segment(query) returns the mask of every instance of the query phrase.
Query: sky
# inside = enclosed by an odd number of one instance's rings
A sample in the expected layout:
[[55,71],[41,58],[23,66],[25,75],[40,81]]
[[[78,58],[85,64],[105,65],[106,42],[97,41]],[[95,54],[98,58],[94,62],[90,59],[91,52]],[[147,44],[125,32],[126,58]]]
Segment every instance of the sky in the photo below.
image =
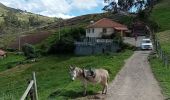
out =
[[67,18],[71,18],[77,16],[83,15],[85,14],[96,13],[100,13],[104,11],[100,10],[106,5],[103,0],[0,0],[1,3],[9,7],[15,8],[28,11],[29,12],[30,12],[47,16],[52,17],[60,17],[65,19]]

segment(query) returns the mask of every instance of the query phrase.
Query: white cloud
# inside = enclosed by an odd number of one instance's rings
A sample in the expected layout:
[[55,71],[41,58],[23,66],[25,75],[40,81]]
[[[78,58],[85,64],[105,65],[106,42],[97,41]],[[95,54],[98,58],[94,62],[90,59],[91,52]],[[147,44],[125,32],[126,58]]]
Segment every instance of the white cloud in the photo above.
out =
[[82,10],[85,9],[90,9],[98,6],[97,0],[73,0],[71,6],[74,7],[75,7]]
[[76,10],[77,11],[86,10],[90,10],[99,6],[103,5],[103,0],[7,0],[0,0],[0,2],[10,7],[18,8],[23,10],[27,10],[27,11],[44,15],[49,16],[54,16],[58,17],[67,18],[74,17],[72,13],[72,11]]

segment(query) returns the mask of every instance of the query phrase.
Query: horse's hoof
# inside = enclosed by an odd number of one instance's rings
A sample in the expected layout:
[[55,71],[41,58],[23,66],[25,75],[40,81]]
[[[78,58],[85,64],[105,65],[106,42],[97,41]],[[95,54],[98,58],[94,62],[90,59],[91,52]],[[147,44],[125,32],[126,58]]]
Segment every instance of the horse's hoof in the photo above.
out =
[[106,95],[108,93],[101,93]]
[[87,96],[87,93],[84,93],[83,96]]

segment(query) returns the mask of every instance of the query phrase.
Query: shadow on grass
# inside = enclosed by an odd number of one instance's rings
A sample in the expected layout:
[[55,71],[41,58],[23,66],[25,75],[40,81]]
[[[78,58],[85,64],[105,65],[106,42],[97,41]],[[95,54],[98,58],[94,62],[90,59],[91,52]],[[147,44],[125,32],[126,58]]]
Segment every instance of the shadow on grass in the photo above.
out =
[[[52,93],[47,97],[50,99],[57,98],[70,99],[74,99],[84,97],[83,95],[83,91],[79,91],[67,90],[61,90],[63,91],[58,90]],[[87,91],[87,95],[89,96],[94,95],[98,94],[93,92],[94,91]]]

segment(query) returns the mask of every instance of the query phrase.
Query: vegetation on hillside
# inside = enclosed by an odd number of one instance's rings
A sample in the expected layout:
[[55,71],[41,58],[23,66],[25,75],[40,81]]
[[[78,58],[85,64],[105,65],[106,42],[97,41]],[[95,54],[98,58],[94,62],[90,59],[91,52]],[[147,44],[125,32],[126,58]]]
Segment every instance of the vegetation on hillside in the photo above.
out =
[[[60,100],[72,98],[73,99],[82,95],[83,88],[81,87],[81,83],[78,81],[72,82],[70,77],[69,76],[69,71],[68,69],[69,65],[75,65],[81,67],[106,68],[109,72],[110,76],[110,81],[112,80],[119,71],[124,63],[124,60],[128,58],[132,53],[132,51],[126,50],[126,51],[119,53],[107,54],[88,56],[79,56],[81,57],[70,55],[50,56],[43,57],[39,59],[38,58],[38,62],[27,64],[20,65],[11,69],[1,72],[0,73],[0,99],[11,100],[18,100],[24,92],[26,88],[28,80],[31,78],[32,71],[36,71],[38,90],[39,98],[40,100],[55,99]],[[99,90],[101,90],[101,87],[97,85],[98,86],[89,85],[88,88],[88,93],[91,94],[98,91]],[[10,54],[8,59],[10,59],[11,55]],[[2,62],[4,63],[7,61],[5,60]]]
[[0,48],[6,48],[9,43],[18,36],[24,34],[25,31],[29,31],[37,28],[40,27],[47,25],[55,21],[55,19],[54,18],[46,17],[41,15],[35,14],[28,12],[17,9],[12,8],[4,6],[4,5],[0,3]]
[[154,7],[151,14],[151,19],[152,19],[158,24],[159,28],[158,30],[161,31],[170,30],[170,0],[160,0],[160,2],[156,5]]

